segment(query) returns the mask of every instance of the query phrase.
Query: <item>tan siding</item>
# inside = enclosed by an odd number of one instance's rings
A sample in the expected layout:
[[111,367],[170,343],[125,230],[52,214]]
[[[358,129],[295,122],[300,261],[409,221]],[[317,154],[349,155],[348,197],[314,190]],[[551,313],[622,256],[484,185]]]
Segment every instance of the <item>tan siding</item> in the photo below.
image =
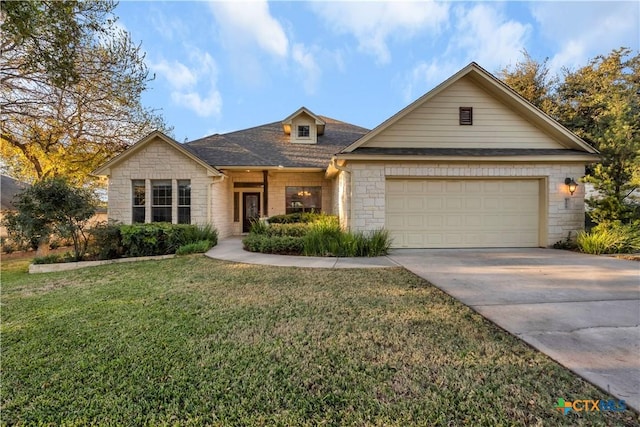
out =
[[[472,82],[469,78],[464,77],[386,129],[363,145],[363,147],[446,148],[532,148],[543,149],[564,147],[538,128],[513,111]],[[459,107],[473,107],[473,125],[465,126],[459,125]]]

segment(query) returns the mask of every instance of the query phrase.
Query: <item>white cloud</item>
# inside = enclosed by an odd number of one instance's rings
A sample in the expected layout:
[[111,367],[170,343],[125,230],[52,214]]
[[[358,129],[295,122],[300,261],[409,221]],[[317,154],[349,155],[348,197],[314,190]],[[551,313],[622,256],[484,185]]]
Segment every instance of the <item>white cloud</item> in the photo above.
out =
[[426,1],[422,2],[312,2],[312,8],[316,14],[325,20],[326,24],[336,32],[352,34],[358,41],[360,51],[374,55],[379,63],[388,63],[391,57],[387,43],[390,38],[402,39],[411,37],[417,33],[427,31],[438,32],[441,26],[445,24],[448,18],[449,5],[445,3]]
[[294,61],[299,67],[300,72],[305,90],[309,94],[313,94],[316,90],[321,74],[321,70],[316,61],[314,53],[308,49],[302,44],[295,44],[292,49],[292,56]]
[[472,61],[477,63],[492,72],[497,68],[513,62],[520,58],[532,29],[530,25],[507,19],[498,6],[489,5],[483,3],[467,8],[463,6],[457,7],[452,17],[452,35],[446,47],[442,53],[427,61],[419,61],[404,77],[402,91],[405,102],[409,102],[446,79]]
[[434,87],[456,72],[461,68],[460,64],[447,61],[443,62],[438,59],[427,61],[421,61],[415,65],[406,77],[403,89],[403,97],[405,103],[412,102],[416,96],[421,96],[425,91]]
[[503,13],[496,7],[492,7],[487,4],[479,4],[469,9],[459,8],[456,12],[455,34],[448,49],[449,52],[466,51],[466,62],[474,61],[491,71],[496,67],[511,63],[519,59],[528,39],[532,29],[530,25],[507,19]]
[[177,104],[193,111],[199,116],[208,117],[220,114],[222,106],[222,98],[217,87],[217,80],[218,72],[216,63],[209,53],[200,51],[196,49],[190,49],[189,59],[191,68],[176,60],[169,62],[163,59],[150,65],[151,69],[166,80],[171,88],[171,99]]
[[187,67],[183,64],[175,60],[171,62],[162,59],[159,63],[151,64],[151,68],[157,73],[164,77],[173,88],[180,89],[187,87],[191,87],[197,83],[197,79],[194,73]]
[[624,46],[629,47],[637,51],[640,47],[640,4],[636,2],[606,1],[608,2],[536,2],[531,5],[531,11],[548,43],[556,48],[557,52],[551,59],[549,63],[550,70],[555,73],[564,67],[572,68],[586,65],[588,60],[598,55],[606,55],[613,49]]
[[232,49],[244,49],[254,44],[270,54],[280,57],[286,57],[289,49],[289,41],[281,25],[270,13],[268,4],[266,0],[256,0],[254,1],[237,1],[211,2],[210,7],[216,19],[221,35],[223,44]]

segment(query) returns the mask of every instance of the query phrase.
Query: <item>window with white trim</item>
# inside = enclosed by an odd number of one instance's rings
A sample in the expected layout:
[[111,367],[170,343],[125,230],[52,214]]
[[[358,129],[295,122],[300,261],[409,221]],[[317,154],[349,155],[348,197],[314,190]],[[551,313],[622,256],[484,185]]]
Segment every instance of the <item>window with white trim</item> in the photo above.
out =
[[299,125],[298,128],[298,138],[309,138],[310,136],[310,126],[308,125]]
[[145,180],[132,180],[132,223],[145,223],[145,209],[146,197]]
[[172,183],[170,180],[154,181],[152,183],[152,222],[172,222]]
[[191,187],[190,180],[177,180],[178,188],[178,224],[191,224]]

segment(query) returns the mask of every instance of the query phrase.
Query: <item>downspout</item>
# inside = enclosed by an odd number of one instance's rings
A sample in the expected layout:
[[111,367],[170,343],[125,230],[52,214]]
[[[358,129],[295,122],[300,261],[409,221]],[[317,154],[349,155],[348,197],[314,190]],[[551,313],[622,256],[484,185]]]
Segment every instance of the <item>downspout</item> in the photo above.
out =
[[348,195],[349,207],[348,218],[347,222],[348,226],[347,229],[350,230],[351,228],[351,223],[353,216],[353,206],[354,204],[352,198],[352,173],[350,169],[346,167],[339,166],[334,158],[332,161],[332,166],[336,169],[347,174],[348,180]]

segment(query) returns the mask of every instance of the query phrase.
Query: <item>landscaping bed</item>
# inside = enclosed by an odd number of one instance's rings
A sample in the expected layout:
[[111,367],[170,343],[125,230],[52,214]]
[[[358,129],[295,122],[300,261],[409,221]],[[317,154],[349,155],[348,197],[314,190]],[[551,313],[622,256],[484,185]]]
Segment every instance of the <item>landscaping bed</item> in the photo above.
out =
[[272,217],[267,221],[258,221],[253,223],[249,235],[243,239],[244,250],[269,254],[319,256],[356,257],[370,257],[387,255],[390,245],[390,239],[386,230],[378,230],[368,233],[343,231],[336,216],[317,214],[292,214]]

